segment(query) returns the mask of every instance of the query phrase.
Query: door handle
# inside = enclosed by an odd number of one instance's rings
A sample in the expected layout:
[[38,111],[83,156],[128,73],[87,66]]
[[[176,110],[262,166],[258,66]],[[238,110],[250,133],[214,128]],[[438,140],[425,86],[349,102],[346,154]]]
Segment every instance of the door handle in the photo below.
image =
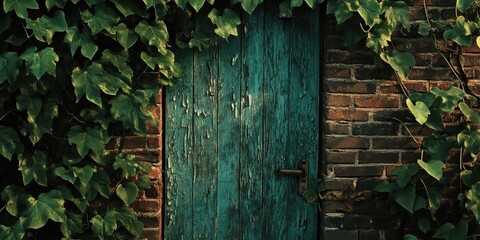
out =
[[308,162],[305,160],[303,160],[298,162],[298,169],[279,169],[275,170],[276,175],[293,176],[298,178],[298,193],[301,197],[304,194],[308,187],[308,174],[309,176]]

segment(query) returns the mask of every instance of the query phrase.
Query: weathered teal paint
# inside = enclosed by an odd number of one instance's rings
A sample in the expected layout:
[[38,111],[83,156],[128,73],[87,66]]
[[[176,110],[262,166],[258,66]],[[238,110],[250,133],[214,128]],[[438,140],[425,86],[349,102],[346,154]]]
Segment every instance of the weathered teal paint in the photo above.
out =
[[307,160],[310,165],[310,178],[316,178],[318,169],[319,109],[320,34],[318,10],[297,13],[293,19],[278,19],[278,5],[269,1],[255,11],[253,15],[242,15],[241,36],[229,39],[229,44],[221,41],[218,46],[203,51],[180,51],[177,56],[185,66],[186,76],[174,87],[166,90],[165,152],[166,192],[164,223],[164,239],[317,239],[317,207],[306,203],[297,194],[297,182],[295,178],[274,175],[274,170],[281,168],[295,169],[298,161]]

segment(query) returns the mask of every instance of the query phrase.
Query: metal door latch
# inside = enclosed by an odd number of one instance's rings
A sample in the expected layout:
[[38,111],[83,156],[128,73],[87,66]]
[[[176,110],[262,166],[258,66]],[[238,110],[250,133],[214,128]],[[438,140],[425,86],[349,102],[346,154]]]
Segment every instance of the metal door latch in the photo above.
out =
[[308,162],[304,160],[298,162],[298,169],[294,170],[288,169],[278,169],[274,172],[278,175],[280,175],[293,176],[298,178],[298,194],[302,196],[307,189],[308,187],[308,174],[309,176],[308,167]]

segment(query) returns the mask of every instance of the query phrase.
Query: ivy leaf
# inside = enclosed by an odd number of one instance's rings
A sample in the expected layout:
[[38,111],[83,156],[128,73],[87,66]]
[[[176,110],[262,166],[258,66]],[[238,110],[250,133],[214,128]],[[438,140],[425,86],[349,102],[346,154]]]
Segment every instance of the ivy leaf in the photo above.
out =
[[77,125],[71,128],[67,135],[69,145],[76,145],[77,150],[82,158],[86,156],[91,149],[95,154],[99,155],[102,153],[105,146],[111,138],[102,130],[97,127],[92,128],[88,127],[84,129]]
[[476,184],[472,185],[471,189],[468,190],[466,194],[466,198],[467,200],[465,204],[465,207],[473,213],[477,221],[480,221],[480,183],[477,182]]
[[408,18],[410,12],[410,8],[409,7],[405,2],[401,1],[389,2],[384,1],[382,2],[384,14],[388,24],[391,28],[395,32],[401,24],[408,31],[410,31],[410,28],[411,24]]
[[386,52],[382,52],[380,56],[381,56],[382,60],[389,64],[394,70],[398,72],[400,78],[403,80],[407,79],[408,76],[411,68],[415,65],[415,60],[412,54],[407,52],[401,52],[394,50]]
[[127,65],[129,55],[127,50],[123,50],[117,53],[115,53],[108,49],[107,49],[102,52],[102,58],[98,61],[104,65],[108,65],[106,64],[112,65],[121,73],[125,76],[129,78],[133,77],[133,70],[129,67],[128,63]]
[[30,204],[30,205],[20,219],[22,224],[25,229],[30,228],[34,229],[38,229],[42,227],[46,224],[49,219],[56,222],[62,222],[66,221],[66,217],[65,213],[64,202],[61,192],[57,190],[52,190],[49,192],[40,194],[37,200]]
[[406,101],[407,105],[409,109],[415,117],[417,122],[421,123],[419,124],[423,124],[428,120],[428,116],[431,114],[430,111],[427,106],[424,102],[418,101],[414,104],[413,103],[409,98]]
[[28,184],[33,180],[40,185],[47,186],[47,155],[42,151],[36,150],[32,156],[30,153],[23,153],[18,155],[19,165],[18,170],[20,170],[22,174],[24,186]]
[[253,12],[259,4],[263,2],[263,0],[241,0],[241,5],[242,7],[247,13],[252,14]]
[[56,72],[56,63],[60,60],[54,49],[50,47],[48,47],[38,52],[36,47],[31,47],[26,50],[19,58],[25,60],[26,65],[28,74],[33,74],[38,80],[46,73],[47,73],[55,77],[56,75],[55,70]]
[[418,220],[417,225],[418,228],[421,232],[426,233],[431,230],[431,225],[430,220],[424,217],[423,217]]
[[398,184],[388,182],[388,181],[385,180],[376,185],[373,191],[380,192],[384,192],[391,193],[396,190],[398,189]]
[[145,52],[145,51],[141,53],[141,59],[153,70],[155,70],[157,65],[160,69],[171,69],[174,65],[174,56],[173,52],[167,50],[167,54],[163,55],[159,53],[151,52]]
[[343,23],[347,20],[351,18],[353,15],[352,10],[351,12],[350,8],[345,1],[327,1],[327,14],[334,14],[337,22],[337,26]]
[[472,154],[476,154],[476,153],[480,152],[480,134],[479,130],[471,129],[467,129],[460,132],[457,136],[458,145],[459,144],[465,148],[465,150],[466,150]]
[[373,32],[367,34],[366,45],[367,47],[371,49],[376,53],[380,53],[383,48],[388,46],[390,41],[391,41],[391,32],[389,32],[386,28],[386,24],[381,24],[374,27]]
[[44,16],[40,17],[33,21],[29,19],[26,19],[27,24],[25,28],[32,29],[35,36],[39,41],[44,42],[46,41],[48,44],[52,44],[52,39],[55,32],[65,32],[68,28],[64,12],[58,9],[54,14],[53,18],[47,17],[49,16]]
[[149,189],[152,185],[152,183],[149,177],[144,175],[139,178],[139,179],[136,183],[139,188],[140,189],[144,190]]
[[63,9],[67,1],[68,0],[46,0],[45,2],[45,6],[46,6],[48,10],[51,10],[53,7],[58,6],[56,7],[61,8]]
[[419,169],[418,165],[414,164],[410,164],[406,165],[402,165],[396,168],[391,173],[397,175],[397,179],[398,185],[402,188],[404,188],[413,176],[418,173]]
[[469,108],[464,102],[460,102],[459,105],[458,105],[462,113],[466,116],[468,121],[475,123],[480,123],[480,113],[477,112]]
[[169,38],[168,31],[166,25],[163,21],[157,20],[150,26],[144,19],[136,26],[135,31],[140,37],[142,41],[149,44],[149,45],[157,47],[158,51],[163,54],[167,54],[167,43]]
[[443,173],[443,169],[445,166],[445,165],[442,161],[438,160],[431,160],[428,162],[423,162],[425,161],[418,159],[420,160],[417,160],[418,165],[422,168],[431,176],[440,181],[440,180],[442,177]]
[[439,238],[449,240],[464,240],[467,238],[468,226],[465,222],[461,221],[460,221],[456,227],[451,223],[449,222],[442,225],[436,232],[432,237],[435,238]]
[[205,3],[205,0],[188,0],[188,1],[190,4],[195,10],[197,13],[200,10]]
[[11,227],[7,227],[3,225],[0,225],[0,239],[23,239],[25,234],[25,230],[22,226],[21,222],[20,221],[16,221]]
[[431,90],[431,93],[435,94],[437,97],[441,97],[441,99],[439,107],[441,111],[449,113],[453,112],[458,105],[461,100],[463,100],[466,94],[465,91],[457,87],[451,86],[446,90],[442,90],[436,87]]
[[414,185],[409,185],[402,189],[401,189],[394,194],[394,200],[401,206],[408,211],[408,212],[413,213],[413,209],[416,197],[415,190],[415,185],[413,184]]
[[381,12],[381,8],[379,2],[376,0],[360,0],[362,1],[358,1],[358,10],[359,15],[363,18],[365,22],[368,26],[373,27],[378,19]]
[[419,239],[415,236],[411,234],[406,234],[403,239],[404,240],[417,240]]
[[426,199],[420,196],[416,196],[412,210],[412,212],[415,212],[426,207]]
[[314,8],[316,4],[320,4],[324,2],[324,0],[305,0],[305,1],[309,7],[313,9]]
[[79,234],[84,232],[83,219],[83,215],[81,214],[76,214],[71,212],[67,212],[67,220],[64,222],[60,224],[60,229],[66,238],[67,237],[66,239],[72,238],[75,234]]
[[94,15],[90,11],[86,10],[81,13],[81,17],[84,22],[87,23],[91,30],[93,35],[98,33],[103,30],[105,30],[112,35],[115,34],[115,24],[121,19],[114,10],[108,7],[104,3],[100,3],[95,5]]
[[303,0],[291,0],[290,5],[293,9],[295,7],[299,7],[303,4]]
[[102,107],[101,92],[110,95],[116,95],[120,87],[126,91],[130,90],[130,86],[122,79],[106,71],[100,63],[94,63],[85,70],[82,70],[78,67],[73,70],[72,79],[73,86],[75,87],[75,94],[78,102],[84,94],[88,100],[100,107]]
[[20,140],[16,132],[16,131],[9,127],[4,126],[0,126],[0,155],[1,155],[9,160],[11,160],[11,159],[13,155],[16,151],[18,145],[21,145]]
[[441,131],[444,129],[443,120],[441,113],[438,110],[434,109],[431,112],[430,116],[429,116],[427,121],[425,122],[426,126],[427,126],[432,129],[437,131]]
[[474,0],[457,0],[456,3],[457,8],[462,12],[464,12],[473,4]]
[[475,24],[472,22],[466,21],[464,16],[459,16],[456,21],[456,23],[453,27],[452,29],[446,30],[443,34],[444,39],[448,41],[449,40],[451,40],[462,46],[470,46],[472,43],[472,38],[471,34],[474,32],[475,28]]
[[347,47],[352,52],[358,43],[359,42],[366,37],[366,35],[362,30],[355,26],[356,27],[352,26],[349,25],[348,28],[342,36],[343,41],[343,45]]
[[127,178],[131,177],[136,175],[136,171],[138,166],[138,163],[136,163],[135,156],[131,155],[128,155],[121,153],[115,157],[115,161],[113,165],[113,166],[115,170],[122,169],[123,175]]
[[128,49],[136,43],[138,39],[138,35],[134,31],[130,29],[123,22],[116,27],[116,38],[120,45],[126,49]]
[[175,0],[175,2],[177,5],[178,6],[182,9],[184,10],[188,2],[188,0]]
[[438,160],[446,161],[447,157],[448,157],[448,153],[451,149],[453,147],[457,145],[457,139],[455,136],[451,136],[446,134],[442,135],[432,135],[428,137],[422,141],[422,147],[427,150],[431,157]]
[[442,200],[442,196],[438,190],[434,188],[429,187],[428,189],[427,187],[428,197],[428,209],[430,210],[430,214],[432,217],[432,219],[435,219],[435,215],[440,207],[440,203]]
[[432,28],[431,24],[427,21],[421,21],[419,25],[418,32],[420,35],[424,36],[428,36],[430,31]]
[[128,206],[132,204],[137,197],[138,193],[138,188],[134,183],[130,182],[129,182],[125,184],[121,184],[117,186],[116,191],[117,196]]
[[116,213],[116,218],[119,223],[123,226],[132,234],[136,236],[142,235],[141,234],[143,230],[143,226],[142,222],[138,221],[138,219],[136,215],[132,210],[131,208],[124,206],[118,207],[118,206],[113,209]]
[[27,9],[39,9],[39,6],[35,0],[4,0],[3,3],[3,8],[6,13],[10,12],[10,11],[14,10],[17,16],[26,20],[28,17]]
[[129,15],[145,16],[146,12],[145,6],[144,4],[140,4],[136,1],[126,0],[112,0],[118,10],[126,17],[131,16]]
[[230,9],[227,8],[223,10],[223,14],[221,15],[219,14],[217,9],[213,8],[208,15],[208,17],[212,23],[216,25],[214,32],[221,37],[227,40],[230,35],[237,36],[238,36],[237,27],[241,23],[240,19],[236,13]]
[[35,119],[41,110],[42,105],[42,101],[40,97],[31,96],[23,95],[25,94],[21,94],[17,96],[16,102],[16,106],[19,111],[22,111],[27,110],[28,118],[28,122],[34,123]]
[[31,195],[26,192],[25,188],[21,188],[15,185],[7,185],[1,193],[1,197],[2,201],[6,203],[6,210],[13,216],[18,216],[19,214],[27,205],[32,199]]
[[112,106],[110,111],[114,119],[122,122],[124,127],[131,130],[137,134],[143,135],[146,134],[146,121],[148,120],[152,121],[154,118],[151,112],[150,112],[144,107],[146,100],[139,98],[140,92],[137,91],[134,95],[119,94],[109,101]]
[[112,212],[113,211],[108,211],[104,218],[103,218],[99,215],[94,216],[90,221],[92,225],[92,230],[100,240],[107,239],[106,236],[111,236],[116,229],[117,229],[117,225],[116,221],[115,216]]
[[17,53],[15,52],[5,52],[4,54],[0,56],[0,84],[4,82],[6,79],[11,84],[15,83],[20,71],[20,61]]
[[66,34],[64,40],[64,42],[69,44],[71,55],[73,57],[78,48],[81,47],[81,54],[91,60],[97,51],[98,50],[98,46],[93,43],[91,39],[91,32],[87,29],[89,28],[85,28],[81,34],[78,28],[74,26],[66,30]]
[[[29,121],[29,124],[26,129],[29,135],[29,138],[34,145],[42,138],[44,134],[52,134],[52,128],[53,120],[58,114],[58,107],[55,101],[56,100],[52,98],[48,98],[43,101],[42,107],[40,111],[34,121]],[[30,118],[27,120],[31,120]]]

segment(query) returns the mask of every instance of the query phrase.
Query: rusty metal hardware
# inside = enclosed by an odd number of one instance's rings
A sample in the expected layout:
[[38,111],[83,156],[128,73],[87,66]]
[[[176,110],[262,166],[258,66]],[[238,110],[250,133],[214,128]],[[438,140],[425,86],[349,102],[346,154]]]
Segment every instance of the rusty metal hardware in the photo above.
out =
[[290,169],[278,169],[274,172],[278,175],[293,176],[298,178],[298,194],[302,196],[307,189],[308,187],[308,162],[304,160],[299,162],[298,163],[298,169],[294,170]]

